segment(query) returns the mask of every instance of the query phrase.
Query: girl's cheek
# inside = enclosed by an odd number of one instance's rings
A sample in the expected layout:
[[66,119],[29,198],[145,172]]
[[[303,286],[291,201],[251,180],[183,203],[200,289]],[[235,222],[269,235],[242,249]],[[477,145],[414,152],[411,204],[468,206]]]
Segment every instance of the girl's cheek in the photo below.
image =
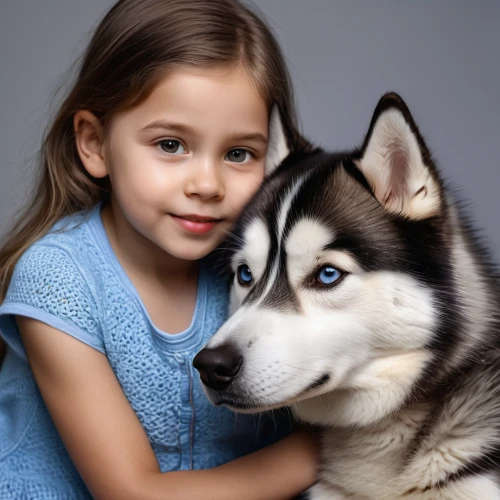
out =
[[246,192],[247,200],[245,201],[249,201],[249,200],[256,192],[260,187],[262,184],[264,180],[264,175],[262,172],[262,176],[256,177],[253,183],[248,183],[248,187]]
[[235,204],[237,213],[239,214],[247,203],[248,203],[260,186],[262,182],[256,181],[252,184],[246,184],[243,188],[238,194],[235,198]]

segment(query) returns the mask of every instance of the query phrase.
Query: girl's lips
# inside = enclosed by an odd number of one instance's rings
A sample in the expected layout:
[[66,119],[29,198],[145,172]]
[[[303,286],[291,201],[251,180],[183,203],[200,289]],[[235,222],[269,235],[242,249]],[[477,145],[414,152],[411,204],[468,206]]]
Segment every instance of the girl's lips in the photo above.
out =
[[178,223],[180,227],[189,232],[199,234],[203,234],[209,232],[222,220],[218,219],[211,219],[203,217],[191,216],[178,216],[171,214],[172,218]]

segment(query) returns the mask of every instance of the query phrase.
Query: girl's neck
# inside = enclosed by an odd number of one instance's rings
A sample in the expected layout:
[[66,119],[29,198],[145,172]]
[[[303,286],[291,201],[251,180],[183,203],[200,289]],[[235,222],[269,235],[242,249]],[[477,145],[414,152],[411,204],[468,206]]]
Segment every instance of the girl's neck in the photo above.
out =
[[198,262],[176,259],[137,232],[123,216],[119,210],[113,210],[112,205],[106,205],[101,212],[101,217],[111,245],[118,260],[136,289],[151,319],[158,329],[172,334],[184,331],[191,325],[196,305],[198,282]]

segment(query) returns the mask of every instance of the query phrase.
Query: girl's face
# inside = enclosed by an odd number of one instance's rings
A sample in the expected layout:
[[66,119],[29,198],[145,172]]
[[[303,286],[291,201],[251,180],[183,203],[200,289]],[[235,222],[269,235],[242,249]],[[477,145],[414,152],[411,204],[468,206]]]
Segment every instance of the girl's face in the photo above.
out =
[[234,69],[218,68],[203,70],[178,70],[163,79],[146,100],[136,107],[119,113],[112,119],[103,149],[103,155],[113,191],[112,208],[132,227],[137,238],[146,238],[174,257],[185,260],[194,260],[203,257],[217,246],[231,227],[243,206],[263,181],[268,132],[268,107],[243,67]]

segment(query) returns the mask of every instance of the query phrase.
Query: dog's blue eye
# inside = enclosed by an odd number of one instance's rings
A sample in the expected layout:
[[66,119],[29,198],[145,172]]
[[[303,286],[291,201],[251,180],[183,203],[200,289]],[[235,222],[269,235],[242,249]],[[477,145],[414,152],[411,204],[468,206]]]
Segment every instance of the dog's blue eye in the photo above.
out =
[[243,286],[248,286],[252,283],[253,279],[252,273],[251,272],[248,266],[243,264],[238,267],[237,272],[237,276],[239,283]]
[[324,265],[318,272],[316,277],[318,282],[323,285],[330,285],[337,281],[341,276],[341,272],[337,270],[337,269],[330,265]]

